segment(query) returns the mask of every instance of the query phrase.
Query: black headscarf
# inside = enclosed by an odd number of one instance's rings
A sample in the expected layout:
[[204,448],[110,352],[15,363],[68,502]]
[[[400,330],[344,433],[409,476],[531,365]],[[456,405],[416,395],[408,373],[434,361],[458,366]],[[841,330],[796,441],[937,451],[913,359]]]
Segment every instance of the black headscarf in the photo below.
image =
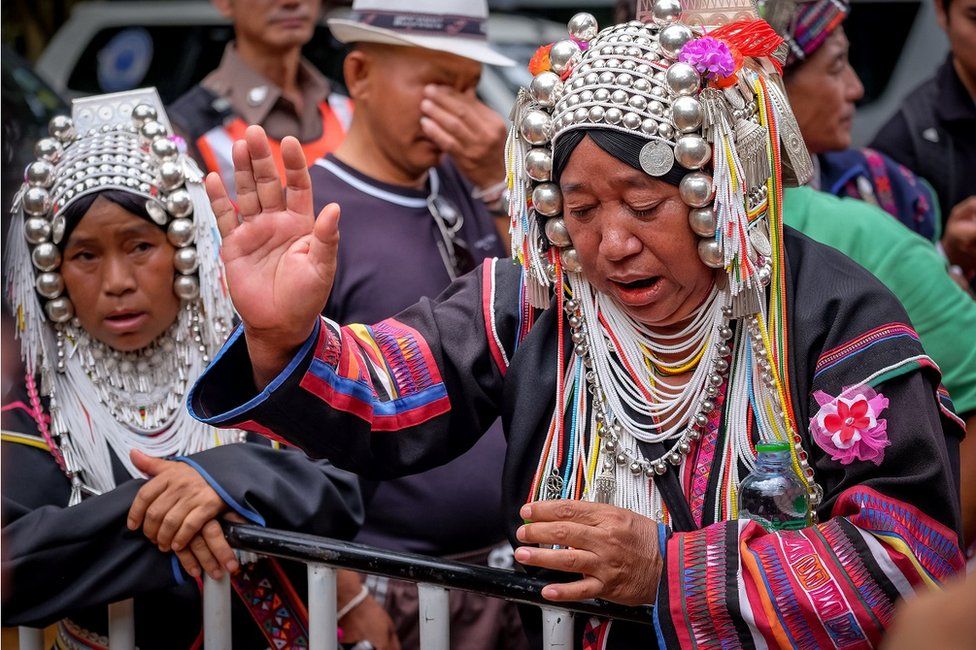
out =
[[116,189],[109,189],[91,193],[79,198],[60,213],[65,219],[65,231],[60,244],[61,249],[65,246],[71,233],[99,197],[107,200],[119,206],[134,215],[142,218],[158,226],[151,218],[146,208],[147,199],[134,193]]
[[[559,138],[554,146],[552,176],[557,183],[567,164],[572,153],[587,136],[601,149],[615,158],[638,170],[643,171],[639,160],[641,150],[649,140],[636,134],[603,128],[584,128],[570,131]],[[682,178],[691,171],[675,163],[674,167],[665,175],[656,178],[674,186],[678,186]]]

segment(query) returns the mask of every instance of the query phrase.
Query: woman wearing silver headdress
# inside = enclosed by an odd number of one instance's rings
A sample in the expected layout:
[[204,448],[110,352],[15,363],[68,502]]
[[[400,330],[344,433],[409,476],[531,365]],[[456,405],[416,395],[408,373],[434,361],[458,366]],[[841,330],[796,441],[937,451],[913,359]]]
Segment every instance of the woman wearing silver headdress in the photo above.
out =
[[[303,160],[293,141],[284,146],[289,190],[282,195],[263,133],[254,126],[237,146],[239,214],[216,177],[206,180],[225,246],[229,290],[244,323],[190,393],[193,414],[215,426],[258,426],[358,472],[385,478],[442,463],[467,449],[499,414],[509,437],[503,491],[518,561],[553,578],[542,595],[556,601],[597,597],[627,604],[655,604],[655,629],[591,621],[583,642],[591,647],[776,646],[876,645],[899,599],[962,568],[958,542],[958,421],[938,390],[939,378],[897,301],[859,266],[781,225],[783,185],[809,178],[812,166],[781,85],[782,40],[746,6],[712,15],[683,8],[676,0],[657,0],[648,19],[599,29],[591,14],[578,14],[569,23],[570,38],[540,49],[531,66],[535,79],[517,102],[508,148],[514,264],[490,260],[440,296],[375,325],[342,327],[318,316],[331,284],[338,244],[336,205],[312,215]],[[756,466],[756,443],[780,442],[808,496],[795,530],[768,530],[739,514],[738,492],[743,478]]]
[[135,595],[136,641],[141,648],[190,648],[200,633],[199,577],[203,568],[213,575],[234,570],[233,584],[252,607],[235,618],[240,647],[264,647],[282,640],[295,644],[304,634],[300,620],[273,633],[253,593],[262,579],[279,588],[284,608],[297,616],[305,607],[289,598],[281,568],[263,561],[241,567],[223,537],[217,518],[231,514],[257,524],[342,535],[354,533],[361,506],[354,478],[324,463],[245,440],[241,430],[218,430],[189,418],[183,405],[189,382],[204,369],[235,317],[224,287],[213,218],[199,172],[172,134],[154,89],[75,100],[72,117],[57,117],[50,123],[50,137],[40,141],[15,204],[5,257],[7,296],[16,320],[27,372],[22,388],[3,409],[3,624],[43,625],[68,615],[58,626],[59,647],[103,647],[107,620],[104,604]]

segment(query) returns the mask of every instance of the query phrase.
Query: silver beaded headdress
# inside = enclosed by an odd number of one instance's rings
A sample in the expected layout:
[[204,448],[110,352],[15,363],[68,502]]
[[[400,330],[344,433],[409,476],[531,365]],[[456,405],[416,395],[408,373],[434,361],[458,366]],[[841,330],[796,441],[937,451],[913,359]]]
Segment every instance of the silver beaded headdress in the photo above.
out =
[[[506,146],[513,256],[522,264],[526,300],[541,309],[552,303],[567,314],[573,356],[556,369],[557,398],[547,441],[529,499],[582,497],[614,504],[663,520],[663,505],[652,479],[683,465],[694,444],[724,412],[725,450],[734,461],[722,478],[724,495],[716,516],[736,517],[735,496],[741,469],[755,465],[751,439],[789,441],[795,466],[816,505],[822,495],[806,457],[791,401],[782,227],[782,187],[809,182],[813,165],[781,85],[781,68],[788,48],[770,26],[756,16],[751,0],[641,0],[637,20],[599,30],[594,16],[580,12],[568,22],[569,38],[539,49],[529,66],[534,80],[519,93]],[[553,176],[554,152],[561,138],[579,129],[619,131],[644,141],[636,164],[650,177],[677,183],[704,265],[725,271],[681,333],[660,342],[609,298],[587,283],[562,214],[562,196]],[[648,459],[636,441],[669,444],[664,455]],[[687,384],[670,384],[657,378],[686,373]],[[562,435],[570,438],[568,461],[563,455]],[[669,365],[660,355],[674,354],[681,360]]]
[[[155,88],[73,100],[71,117],[57,116],[49,123],[49,136],[35,144],[37,159],[26,168],[24,185],[15,197],[5,253],[5,293],[15,318],[30,389],[35,375],[41,375],[40,395],[51,396],[51,430],[41,429],[73,485],[72,503],[79,501],[83,489],[98,493],[114,485],[106,441],[134,477],[138,472],[129,461],[128,450],[135,447],[159,456],[208,448],[221,437],[184,414],[183,401],[189,381],[201,372],[232,326],[233,310],[223,279],[215,222],[197,165],[186,154],[182,140],[173,134]],[[120,190],[147,199],[146,211],[175,248],[173,291],[182,301],[181,313],[169,330],[145,349],[126,353],[116,351],[91,338],[79,324],[60,272],[62,246],[71,225],[65,222],[64,210],[84,197],[104,190]],[[83,434],[76,430],[86,418],[99,427]]]
[[[698,251],[707,265],[728,270],[733,295],[758,292],[773,269],[765,262],[772,257],[767,213],[774,198],[767,197],[768,180],[804,183],[812,176],[812,164],[781,86],[779,72],[785,50],[781,39],[746,6],[729,13],[736,21],[713,30],[701,26],[730,16],[684,10],[679,0],[655,0],[648,22],[637,20],[600,30],[591,14],[578,14],[569,22],[569,38],[552,44],[547,51],[538,53],[531,87],[523,89],[514,110],[507,151],[512,200],[510,204],[514,254],[524,265],[530,297],[537,306],[545,305],[556,265],[571,273],[581,270],[562,218],[562,202],[558,187],[551,179],[554,143],[572,130],[599,128],[631,133],[648,140],[640,154],[641,167],[652,177],[661,177],[677,168],[687,170],[680,183],[680,197],[691,207],[690,226],[702,239]],[[755,306],[756,296],[736,300],[747,310]]]

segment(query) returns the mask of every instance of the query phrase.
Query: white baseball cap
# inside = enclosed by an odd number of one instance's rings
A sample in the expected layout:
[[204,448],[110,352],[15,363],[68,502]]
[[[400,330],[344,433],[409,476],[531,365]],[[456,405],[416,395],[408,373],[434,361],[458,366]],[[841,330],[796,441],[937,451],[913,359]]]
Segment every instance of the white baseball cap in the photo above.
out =
[[369,42],[405,46],[412,46],[446,52],[487,64],[503,66],[515,65],[514,61],[494,51],[488,44],[487,34],[488,12],[486,0],[411,0],[408,11],[401,0],[354,0],[350,17],[329,19],[327,23],[333,35],[342,43]]

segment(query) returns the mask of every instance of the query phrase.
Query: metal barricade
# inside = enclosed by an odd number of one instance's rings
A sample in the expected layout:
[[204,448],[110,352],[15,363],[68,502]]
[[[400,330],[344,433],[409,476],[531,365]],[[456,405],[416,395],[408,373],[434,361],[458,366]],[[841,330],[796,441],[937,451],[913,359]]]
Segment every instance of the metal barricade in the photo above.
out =
[[[650,606],[630,607],[596,601],[583,601],[556,605],[540,596],[545,580],[512,571],[472,565],[427,556],[397,552],[326,538],[241,524],[226,526],[225,532],[230,545],[238,550],[297,561],[307,565],[309,630],[309,650],[338,650],[336,569],[345,569],[418,583],[421,650],[450,650],[449,590],[467,591],[541,608],[543,622],[543,646],[545,650],[564,650],[574,646],[574,614],[581,614],[651,625],[653,610]],[[220,581],[204,576],[204,646],[206,650],[232,650],[230,577],[225,575]],[[110,648],[123,650],[135,647],[131,600],[110,606]],[[20,628],[20,644],[24,650],[39,650],[44,642],[39,630]]]

